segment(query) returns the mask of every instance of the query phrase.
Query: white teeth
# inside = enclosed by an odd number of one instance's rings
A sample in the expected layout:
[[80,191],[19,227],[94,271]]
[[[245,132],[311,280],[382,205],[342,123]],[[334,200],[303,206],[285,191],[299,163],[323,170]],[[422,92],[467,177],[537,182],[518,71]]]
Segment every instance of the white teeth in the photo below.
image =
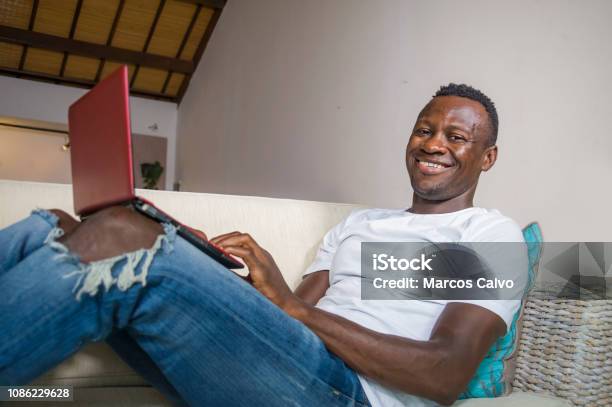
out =
[[422,163],[426,165],[427,167],[434,168],[443,168],[443,166],[442,165],[429,162],[422,161]]

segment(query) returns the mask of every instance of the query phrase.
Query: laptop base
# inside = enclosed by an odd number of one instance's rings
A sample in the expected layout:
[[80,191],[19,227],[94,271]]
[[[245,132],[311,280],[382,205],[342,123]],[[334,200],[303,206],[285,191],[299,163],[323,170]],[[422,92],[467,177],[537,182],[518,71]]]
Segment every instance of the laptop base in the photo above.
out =
[[176,227],[177,234],[194,246],[222,265],[229,269],[241,269],[245,266],[233,259],[219,247],[206,240],[203,239],[182,224],[160,210],[150,203],[145,201],[140,198],[137,198],[130,203],[134,209],[148,217],[160,223],[169,223]]

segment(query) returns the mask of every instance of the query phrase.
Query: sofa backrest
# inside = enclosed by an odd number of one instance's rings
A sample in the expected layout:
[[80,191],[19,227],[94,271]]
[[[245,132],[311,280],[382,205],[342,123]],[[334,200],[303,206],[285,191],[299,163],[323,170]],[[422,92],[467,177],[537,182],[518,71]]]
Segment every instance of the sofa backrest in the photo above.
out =
[[[313,259],[319,244],[324,234],[352,210],[360,206],[354,205],[284,199],[199,193],[142,190],[138,190],[137,194],[153,202],[161,209],[190,226],[202,230],[210,237],[236,230],[250,233],[259,244],[271,253],[292,289],[298,284],[303,272]],[[0,180],[0,229],[27,216],[33,208],[61,209],[72,214],[73,210],[71,185]]]

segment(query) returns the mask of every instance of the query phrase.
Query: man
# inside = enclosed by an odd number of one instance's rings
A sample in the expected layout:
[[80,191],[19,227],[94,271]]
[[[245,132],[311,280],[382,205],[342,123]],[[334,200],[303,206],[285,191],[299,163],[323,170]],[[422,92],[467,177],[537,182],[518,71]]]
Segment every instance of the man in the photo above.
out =
[[406,150],[406,164],[414,192],[412,206],[407,210],[370,209],[354,212],[326,234],[317,255],[299,287],[292,293],[271,256],[249,235],[234,231],[211,240],[245,262],[251,272],[246,282],[176,236],[171,227],[164,227],[126,208],[115,207],[102,211],[80,224],[61,211],[39,211],[23,221],[0,232],[0,313],[3,317],[3,328],[0,332],[0,384],[26,383],[78,350],[86,341],[107,340],[122,357],[176,403],[203,406],[383,406],[452,404],[467,385],[493,342],[507,331],[519,301],[460,302],[440,301],[361,301],[359,287],[360,260],[359,249],[361,241],[482,241],[521,242],[521,228],[497,211],[472,207],[480,172],[489,170],[496,162],[497,112],[488,97],[469,86],[452,84],[441,88],[419,114]]

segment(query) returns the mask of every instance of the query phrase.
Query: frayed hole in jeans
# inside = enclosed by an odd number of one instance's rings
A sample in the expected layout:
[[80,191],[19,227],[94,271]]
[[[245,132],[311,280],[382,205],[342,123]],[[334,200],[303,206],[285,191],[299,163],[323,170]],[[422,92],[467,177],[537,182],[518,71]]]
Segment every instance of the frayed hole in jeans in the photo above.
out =
[[[54,260],[70,262],[77,266],[77,270],[65,274],[63,278],[77,277],[73,291],[78,302],[84,293],[94,297],[102,287],[106,292],[115,284],[120,291],[125,291],[137,283],[146,285],[148,272],[155,255],[160,249],[167,253],[171,252],[173,248],[172,244],[176,235],[176,229],[173,225],[163,224],[165,234],[158,236],[151,248],[138,250],[87,264],[82,263],[77,255],[73,254],[62,244],[55,240],[64,234],[63,230],[56,227],[48,235],[45,243],[58,253]],[[115,278],[113,274],[113,269],[123,262],[121,269]]]

